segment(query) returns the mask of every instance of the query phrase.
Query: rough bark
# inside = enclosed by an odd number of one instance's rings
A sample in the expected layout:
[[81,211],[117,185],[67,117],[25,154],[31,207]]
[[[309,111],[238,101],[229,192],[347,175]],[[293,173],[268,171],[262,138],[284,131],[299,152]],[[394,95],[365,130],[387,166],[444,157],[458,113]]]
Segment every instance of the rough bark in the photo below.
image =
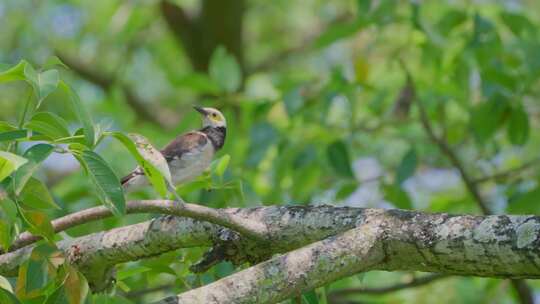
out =
[[[241,236],[236,232],[217,225],[186,218],[166,216],[142,223],[60,242],[58,246],[65,254],[69,261],[75,265],[87,276],[93,290],[103,290],[110,284],[116,264],[158,255],[175,249],[199,246],[223,246],[223,258],[238,263],[249,261],[255,262],[269,258],[273,254],[287,252],[320,240],[322,241],[250,268],[247,273],[263,275],[269,266],[279,274],[270,273],[267,279],[259,282],[279,288],[283,284],[288,285],[283,296],[271,296],[271,300],[288,296],[289,290],[306,290],[355,272],[374,269],[383,270],[410,270],[465,275],[517,278],[540,278],[540,240],[537,235],[540,230],[540,216],[454,216],[446,214],[429,214],[411,211],[349,208],[322,206],[313,207],[277,206],[244,209],[223,209],[222,212],[261,223],[266,227],[267,235],[265,243]],[[30,246],[0,256],[0,274],[15,276],[18,267],[31,251]],[[263,296],[257,289],[254,282],[233,277],[235,283],[250,286],[243,294],[250,298]],[[344,235],[337,237],[330,237],[346,231]],[[291,270],[282,272],[281,266]],[[248,275],[244,279],[254,278]]]
[[272,259],[205,286],[163,300],[158,303],[275,303],[289,298],[300,292],[307,291],[359,272],[374,270],[410,270],[451,274],[509,278],[540,278],[540,265],[539,244],[540,218],[523,216],[451,216],[443,214],[426,214],[396,210],[372,210],[363,211],[357,227],[337,236],[331,237]]

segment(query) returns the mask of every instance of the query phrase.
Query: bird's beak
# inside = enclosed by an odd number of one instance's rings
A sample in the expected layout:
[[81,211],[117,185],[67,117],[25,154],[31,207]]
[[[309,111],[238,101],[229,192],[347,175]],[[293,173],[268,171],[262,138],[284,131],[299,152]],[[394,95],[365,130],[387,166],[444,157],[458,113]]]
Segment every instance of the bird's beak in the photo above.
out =
[[207,116],[206,115],[209,113],[203,108],[198,106],[193,106],[194,109],[203,115]]

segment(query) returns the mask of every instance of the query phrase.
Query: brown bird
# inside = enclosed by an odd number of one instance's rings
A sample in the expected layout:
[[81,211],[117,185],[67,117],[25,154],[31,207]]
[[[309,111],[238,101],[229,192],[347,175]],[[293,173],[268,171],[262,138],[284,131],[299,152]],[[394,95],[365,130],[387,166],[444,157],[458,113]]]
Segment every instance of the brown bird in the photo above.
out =
[[[216,152],[222,148],[224,144],[226,136],[226,120],[223,114],[215,108],[204,107],[194,107],[203,117],[203,126],[200,130],[191,131],[177,137],[164,148],[161,152],[168,164],[171,174],[171,178],[174,185],[185,183],[194,179],[203,173],[209,166]],[[130,192],[141,188],[150,184],[149,183],[141,167],[137,167],[129,174],[120,180],[125,192]]]

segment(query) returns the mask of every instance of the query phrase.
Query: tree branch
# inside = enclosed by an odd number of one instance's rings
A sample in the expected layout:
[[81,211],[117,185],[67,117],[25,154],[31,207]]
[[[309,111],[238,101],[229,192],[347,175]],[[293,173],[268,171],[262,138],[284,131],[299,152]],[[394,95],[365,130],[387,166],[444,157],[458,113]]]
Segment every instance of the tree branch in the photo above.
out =
[[[156,213],[187,217],[213,223],[236,231],[245,236],[256,240],[263,241],[266,236],[266,227],[247,218],[240,218],[233,213],[226,210],[209,208],[201,205],[184,203],[182,204],[177,204],[173,201],[163,200],[145,200],[141,201],[129,201],[126,205],[126,213],[130,214],[139,213]],[[111,211],[103,206],[98,206],[70,214],[52,221],[51,223],[56,233],[90,222],[110,217],[112,216]],[[38,241],[42,238],[29,232],[22,232],[13,242],[9,251],[13,251]]]
[[[268,269],[273,276],[288,277],[298,269],[314,264],[303,259],[309,256],[310,248],[319,248],[312,257],[324,262],[326,254],[335,254],[326,258],[326,265],[317,265],[327,270],[322,279],[317,275],[312,283],[309,276],[304,277],[301,284],[324,284],[329,280],[348,275],[352,269],[358,273],[372,258],[378,262],[368,269],[420,271],[465,275],[540,278],[540,216],[453,216],[446,214],[428,214],[409,211],[331,207],[327,206],[274,206],[246,209],[224,209],[221,211],[262,224],[267,230],[266,243],[262,244],[218,225],[186,218],[170,216],[159,217],[150,221],[59,242],[56,244],[71,263],[84,273],[94,291],[104,290],[111,284],[115,265],[157,255],[180,248],[207,246],[222,244],[228,246],[226,259],[238,264],[270,257],[274,254],[287,252],[320,240],[327,239],[302,249],[304,253],[292,252],[280,261],[293,262],[284,272],[280,265]],[[0,256],[0,275],[16,276],[18,267],[31,253],[32,247],[28,246]],[[312,285],[294,285],[294,279],[290,288],[297,292]],[[346,232],[347,237],[329,237],[354,228],[351,232]],[[359,250],[376,250],[364,256]],[[384,263],[380,262],[380,250],[384,251]],[[287,293],[286,297],[295,296]]]
[[498,216],[450,216],[443,214],[428,214],[398,210],[388,210],[366,209],[362,214],[362,219],[355,228],[338,235],[276,257],[205,286],[163,300],[157,303],[221,303],[277,303],[293,296],[299,292],[307,291],[359,272],[374,270],[399,271],[419,271],[461,275],[513,278],[540,278],[540,262],[538,233],[540,229],[540,217]]

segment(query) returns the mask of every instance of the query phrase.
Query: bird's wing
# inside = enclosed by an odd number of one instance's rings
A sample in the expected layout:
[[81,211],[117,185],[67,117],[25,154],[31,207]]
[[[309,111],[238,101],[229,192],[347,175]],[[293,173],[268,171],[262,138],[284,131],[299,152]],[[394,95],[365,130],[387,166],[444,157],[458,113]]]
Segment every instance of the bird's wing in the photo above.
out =
[[196,153],[201,152],[208,143],[209,140],[206,134],[198,131],[193,131],[180,136],[176,138],[165,147],[161,152],[165,158],[169,162],[178,159],[182,158],[183,155],[189,153]]

